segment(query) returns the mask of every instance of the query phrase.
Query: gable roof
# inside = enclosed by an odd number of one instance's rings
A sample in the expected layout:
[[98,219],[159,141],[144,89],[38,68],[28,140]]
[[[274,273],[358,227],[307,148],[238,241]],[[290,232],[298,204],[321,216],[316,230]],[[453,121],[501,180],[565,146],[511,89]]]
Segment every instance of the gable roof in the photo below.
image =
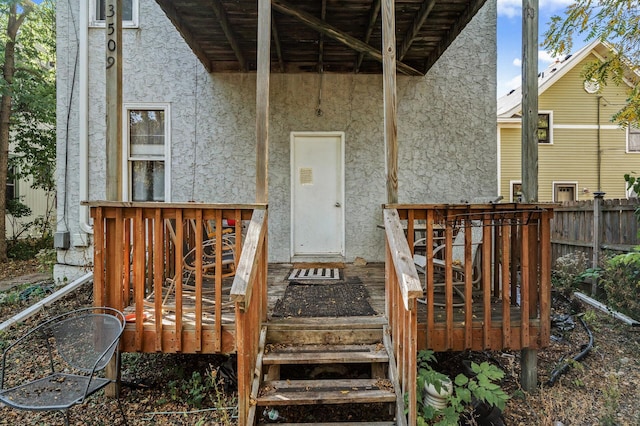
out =
[[[579,64],[592,53],[602,60],[606,59],[613,50],[606,43],[596,40],[580,49],[576,53],[567,55],[564,59],[558,60],[550,65],[538,75],[538,96],[542,95],[543,93],[565,75]],[[522,94],[521,85],[507,94],[501,97],[497,101],[497,109],[498,121],[507,121],[514,118],[519,119],[521,116],[521,110]]]

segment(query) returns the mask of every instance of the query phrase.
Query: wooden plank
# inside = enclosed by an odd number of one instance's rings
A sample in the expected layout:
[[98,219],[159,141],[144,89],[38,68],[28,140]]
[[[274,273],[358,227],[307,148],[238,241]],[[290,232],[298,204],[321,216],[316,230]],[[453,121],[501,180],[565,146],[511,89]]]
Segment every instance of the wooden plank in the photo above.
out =
[[258,405],[303,405],[326,404],[367,403],[395,402],[396,397],[393,390],[380,388],[381,384],[379,379],[332,379],[330,380],[284,380],[265,382],[263,388],[268,390],[258,397],[257,401]]
[[[193,229],[195,236],[195,293],[196,297],[195,316],[196,332],[195,336],[196,340],[196,351],[200,351],[202,346],[202,310],[203,263],[203,231],[202,210],[196,210],[196,218],[194,222]],[[214,336],[215,340],[219,336]]]
[[384,209],[383,216],[386,238],[388,242],[389,251],[395,270],[391,273],[395,273],[400,287],[404,309],[409,309],[409,299],[421,297],[423,293],[412,256],[404,234],[404,231],[398,217],[397,210]]
[[429,209],[426,213],[426,222],[427,226],[426,237],[426,253],[427,261],[425,277],[427,321],[427,344],[430,348],[432,343],[433,345],[431,332],[434,328],[434,275],[433,252],[433,229],[435,212]]
[[[175,333],[176,339],[175,343],[176,351],[183,352],[182,331],[183,299],[182,289],[183,279],[183,254],[184,228],[182,214],[182,210],[178,209],[176,212],[175,225],[175,262],[176,266],[175,277]],[[170,223],[167,224],[170,228]]]
[[258,251],[265,238],[267,214],[266,210],[255,210],[248,228],[243,250],[243,255],[239,263],[234,279],[230,297],[233,301],[238,303],[242,310],[248,309],[251,298],[251,293],[252,289],[250,285],[253,281],[257,272],[255,266],[259,263]]
[[382,40],[383,74],[383,109],[384,131],[384,144],[386,153],[386,173],[387,203],[398,203],[398,155],[397,132],[397,99],[396,76],[396,48],[395,25],[395,0],[382,0]]
[[[373,0],[372,4],[370,9],[368,22],[366,31],[363,40],[364,43],[369,44],[369,41],[380,13],[381,4],[381,0]],[[363,60],[365,55],[364,52],[359,52],[355,68],[354,73],[358,73]]]
[[522,112],[521,145],[522,156],[521,160],[522,190],[524,202],[537,202],[538,198],[538,139],[537,135],[538,117],[538,6],[538,0],[523,0],[522,5],[522,65]]
[[161,351],[162,345],[162,318],[163,312],[162,305],[163,301],[164,269],[163,261],[165,257],[161,255],[164,249],[163,224],[160,208],[156,208],[153,223],[153,249],[154,253],[153,264],[153,273],[155,300],[155,305],[156,341],[155,343],[157,351]]
[[[305,12],[282,0],[272,0],[272,7],[279,12],[295,18],[301,22],[319,32],[328,36],[337,41],[358,52],[367,54],[379,62],[383,63],[383,55],[378,51],[369,45],[348,34],[322,21],[309,13]],[[407,75],[420,76],[425,74],[404,63],[398,62],[396,65],[398,70]]]
[[105,274],[105,234],[106,230],[103,215],[103,207],[95,207],[91,209],[94,219],[94,306],[100,307],[105,306],[105,283],[106,279]]
[[465,316],[464,324],[465,326],[465,347],[472,347],[472,333],[473,311],[472,305],[473,303],[472,289],[473,283],[473,264],[474,260],[472,257],[472,244],[473,242],[471,224],[471,220],[465,220],[464,223],[465,240],[464,253],[465,265],[464,280],[465,308],[464,306]]
[[290,345],[269,347],[269,351],[264,355],[263,360],[264,364],[315,364],[338,363],[353,363],[388,362],[389,358],[387,353],[381,345],[355,345]]
[[550,318],[551,314],[550,310],[551,300],[551,272],[550,243],[550,228],[549,224],[551,219],[551,212],[544,212],[541,222],[541,232],[540,245],[541,251],[540,274],[540,345],[544,347],[549,345],[550,341]]
[[222,29],[240,65],[240,71],[244,72],[248,72],[247,64],[237,37],[232,28],[227,17],[227,14],[222,3],[218,0],[210,0],[209,4],[214,12],[218,23]]
[[106,175],[105,179],[106,189],[106,199],[114,201],[122,200],[122,72],[122,0],[105,0],[105,37],[106,41],[105,58],[106,69],[105,74],[106,98],[106,124],[105,133]]
[[446,344],[448,348],[453,347],[453,276],[452,258],[453,238],[453,227],[454,219],[447,213],[446,219],[445,236],[445,255],[445,300],[446,322],[447,340]]
[[398,59],[402,61],[420,31],[426,20],[436,3],[436,0],[424,0],[419,11],[414,17],[413,22],[404,35],[401,47],[398,54]]
[[[145,247],[144,224],[142,216],[142,209],[138,208],[135,210],[134,227],[133,225],[134,235],[133,262],[134,272],[133,276],[134,290],[135,308],[136,318],[143,318],[144,298],[145,268]],[[138,351],[142,350],[143,342],[143,321],[135,321],[136,330],[135,339],[135,346]]]
[[257,55],[256,94],[256,201],[265,203],[268,202],[268,157],[269,135],[269,84],[270,62],[270,47],[271,41],[270,37],[271,21],[271,1],[267,0],[258,0],[258,32]]
[[491,310],[491,270],[492,272],[491,263],[492,248],[491,245],[492,238],[491,237],[492,231],[490,215],[486,214],[484,217],[482,224],[483,228],[482,260],[482,275],[483,299],[483,303],[484,333],[485,337],[484,342],[485,349],[491,349],[491,341],[489,337],[490,331],[492,327]]
[[510,241],[510,226],[507,222],[503,222],[501,232],[502,241],[501,246],[502,250],[501,267],[502,299],[502,330],[503,336],[502,349],[511,349],[511,343],[510,338],[511,336],[511,286],[516,287],[516,282],[510,282],[510,261],[514,261],[510,256],[512,253]]
[[522,331],[521,340],[521,345],[523,348],[527,348],[530,342],[529,337],[529,318],[530,314],[529,297],[530,292],[529,291],[531,273],[530,275],[529,244],[529,226],[524,225],[522,226],[521,249],[521,287],[520,293],[521,301],[521,319],[522,323],[521,327]]

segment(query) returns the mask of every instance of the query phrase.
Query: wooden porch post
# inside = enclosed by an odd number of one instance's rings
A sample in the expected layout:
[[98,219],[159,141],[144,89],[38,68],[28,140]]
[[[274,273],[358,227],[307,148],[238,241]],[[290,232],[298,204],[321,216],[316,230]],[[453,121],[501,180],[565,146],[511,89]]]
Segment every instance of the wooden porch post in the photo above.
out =
[[[538,111],[538,83],[537,78],[538,70],[538,0],[522,0],[522,52],[523,58],[522,85],[522,187],[524,202],[529,203],[537,203],[538,195],[538,139],[537,135]],[[529,392],[537,388],[537,350],[525,348],[521,350],[521,385],[524,390]],[[533,306],[531,312],[533,316],[537,310]]]
[[269,89],[270,67],[271,15],[271,2],[268,0],[259,0],[258,5],[258,31],[257,54],[256,111],[256,202],[261,203],[268,203],[268,146],[269,134],[268,130],[269,124]]
[[396,82],[396,48],[395,25],[395,0],[383,0],[382,5],[382,34],[383,38],[382,49],[383,60],[384,122],[384,141],[386,157],[385,169],[386,175],[387,203],[398,203],[398,157],[397,134],[397,105]]
[[[105,4],[106,42],[106,137],[105,141],[106,165],[106,200],[111,201],[118,201],[122,200],[122,69],[122,0],[107,0]],[[108,264],[105,282],[106,287],[104,305],[122,309],[115,305],[117,298],[115,293],[121,288],[118,281],[121,277],[116,273],[117,269],[112,261],[117,258],[114,253],[107,253]],[[106,396],[115,397],[120,393],[119,353],[112,358],[107,366],[106,374],[108,378],[117,379],[113,385],[109,385],[105,390]],[[108,250],[115,250],[117,246],[116,219],[109,219],[106,224],[107,246]],[[97,228],[95,232],[101,232],[101,228]]]

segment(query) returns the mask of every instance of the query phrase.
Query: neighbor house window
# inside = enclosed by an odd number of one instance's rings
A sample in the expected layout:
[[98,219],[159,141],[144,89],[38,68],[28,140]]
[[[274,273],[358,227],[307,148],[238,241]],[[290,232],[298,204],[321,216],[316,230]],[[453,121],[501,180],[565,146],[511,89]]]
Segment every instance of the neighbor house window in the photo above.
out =
[[168,163],[168,155],[170,146],[169,135],[169,105],[155,105],[142,107],[132,106],[126,107],[127,162],[126,167],[128,178],[126,179],[125,198],[133,201],[168,201]]
[[538,116],[537,134],[538,138],[538,143],[543,144],[552,144],[552,129],[551,125],[552,117],[550,113],[539,113]]
[[[138,0],[122,0],[122,17],[123,27],[138,27]],[[90,21],[92,26],[100,27],[104,27],[107,14],[106,7],[106,0],[89,0],[90,8]]]
[[576,201],[577,187],[577,183],[557,183],[553,182],[553,188],[554,194],[553,201],[557,202]]
[[640,152],[640,128],[634,127],[636,126],[629,125],[627,129],[628,134],[627,135],[627,152],[636,152],[634,153]]
[[8,170],[7,176],[6,187],[6,194],[5,203],[18,197],[18,193],[17,188],[18,190],[17,182],[15,176],[16,172],[15,167],[10,166]]
[[511,181],[511,187],[510,202],[523,202],[522,185],[522,183],[518,181]]

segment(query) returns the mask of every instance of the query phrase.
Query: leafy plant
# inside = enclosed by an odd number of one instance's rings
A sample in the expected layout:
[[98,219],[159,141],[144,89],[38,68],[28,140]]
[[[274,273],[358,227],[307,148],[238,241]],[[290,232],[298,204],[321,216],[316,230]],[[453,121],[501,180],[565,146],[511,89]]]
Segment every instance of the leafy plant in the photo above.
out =
[[569,253],[558,258],[552,271],[552,283],[554,288],[560,291],[565,295],[574,291],[578,285],[582,282],[585,277],[584,272],[587,268],[588,260],[584,252],[577,252]]
[[636,247],[633,252],[617,255],[608,260],[603,270],[597,272],[606,294],[607,304],[613,308],[634,318],[640,318],[640,247]]
[[458,374],[453,382],[453,392],[446,398],[447,406],[442,409],[437,409],[424,403],[424,390],[426,384],[432,384],[438,393],[450,380],[447,376],[434,370],[430,365],[436,361],[433,351],[423,350],[418,353],[418,371],[417,394],[419,411],[418,416],[418,425],[432,425],[439,426],[458,425],[461,416],[464,412],[469,410],[473,400],[484,402],[493,407],[504,408],[509,397],[496,382],[504,378],[504,372],[494,365],[484,362],[480,364],[472,362],[470,367],[474,373],[473,377],[468,377],[463,374]]

